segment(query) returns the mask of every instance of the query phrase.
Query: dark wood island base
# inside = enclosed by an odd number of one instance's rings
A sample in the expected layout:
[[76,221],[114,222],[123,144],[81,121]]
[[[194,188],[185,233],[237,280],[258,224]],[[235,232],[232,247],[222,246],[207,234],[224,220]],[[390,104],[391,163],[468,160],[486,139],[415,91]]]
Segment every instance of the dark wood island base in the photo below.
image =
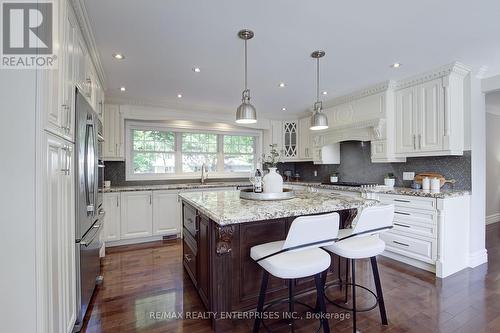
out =
[[[220,225],[202,214],[186,202],[183,202],[183,264],[208,312],[217,313],[212,318],[212,326],[215,332],[231,332],[233,327],[232,320],[222,318],[220,314],[238,311],[251,311],[256,309],[263,269],[250,258],[250,248],[260,244],[275,241],[284,240],[294,217],[224,225]],[[287,281],[275,278],[271,276],[266,297],[266,303],[287,297]],[[332,264],[329,270],[328,282],[338,281],[339,276],[344,273],[344,261],[332,255]],[[314,277],[296,280],[295,290],[297,294],[315,292]],[[341,218],[341,227],[350,224],[357,213],[357,209],[339,211]]]

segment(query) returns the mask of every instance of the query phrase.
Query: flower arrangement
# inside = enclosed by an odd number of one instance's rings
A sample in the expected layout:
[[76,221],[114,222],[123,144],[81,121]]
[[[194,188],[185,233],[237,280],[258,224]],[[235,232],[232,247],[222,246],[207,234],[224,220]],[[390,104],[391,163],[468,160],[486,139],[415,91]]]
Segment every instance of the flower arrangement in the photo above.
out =
[[271,144],[269,153],[263,153],[261,159],[261,160],[263,167],[268,168],[276,168],[277,164],[281,162],[281,155],[277,148],[277,144]]

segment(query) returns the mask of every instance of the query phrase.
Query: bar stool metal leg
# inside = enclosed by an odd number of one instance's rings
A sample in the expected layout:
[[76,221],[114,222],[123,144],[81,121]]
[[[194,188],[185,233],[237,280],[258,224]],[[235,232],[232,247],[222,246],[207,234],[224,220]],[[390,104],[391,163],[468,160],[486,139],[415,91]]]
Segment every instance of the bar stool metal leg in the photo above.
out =
[[290,321],[289,325],[291,326],[291,332],[294,333],[295,331],[295,325],[293,316],[294,310],[294,281],[293,279],[289,279],[289,309]]
[[357,333],[356,324],[356,287],[355,268],[355,259],[351,259],[351,266],[352,292],[352,306],[353,312],[352,310],[353,322],[353,333]]
[[346,258],[345,277],[345,288],[344,303],[347,304],[348,302],[348,284],[347,286],[349,279],[349,264],[350,260]]
[[259,332],[263,308],[264,306],[265,296],[267,288],[269,277],[269,273],[265,270],[264,269],[262,280],[257,309],[257,315],[254,322],[253,333],[257,333]]
[[[321,323],[323,328],[323,332],[326,333],[330,333],[328,319],[324,316],[326,313],[326,307],[324,293],[324,285],[322,281],[322,273],[318,273],[320,274],[315,275],[315,280],[318,298],[319,307],[321,316]],[[325,277],[327,272],[328,271],[325,271]]]
[[381,319],[383,325],[388,325],[388,323],[385,306],[382,289],[380,279],[377,262],[376,257],[370,257],[373,274],[378,300],[378,302]]

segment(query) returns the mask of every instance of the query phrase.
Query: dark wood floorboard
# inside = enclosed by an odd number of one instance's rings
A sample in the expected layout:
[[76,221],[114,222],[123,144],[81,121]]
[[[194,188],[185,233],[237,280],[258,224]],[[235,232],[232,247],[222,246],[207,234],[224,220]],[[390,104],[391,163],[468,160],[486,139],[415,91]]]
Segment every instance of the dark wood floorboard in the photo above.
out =
[[[487,244],[489,263],[473,269],[467,269],[445,279],[436,279],[432,274],[383,257],[379,258],[380,272],[390,326],[385,327],[380,324],[379,311],[375,309],[358,315],[358,330],[362,332],[417,332],[438,332],[442,333],[455,332],[467,333],[500,332],[500,223],[487,225]],[[204,308],[191,282],[183,269],[181,260],[182,252],[180,240],[168,241],[110,248],[102,262],[103,283],[95,294],[82,332],[89,333],[139,333],[149,333],[182,332],[189,333],[212,332],[209,320],[198,319],[150,318],[150,312],[203,312]],[[358,282],[374,289],[369,261],[360,261],[356,266]],[[330,319],[331,332],[352,332],[351,320]],[[297,332],[313,332],[316,322],[304,321],[298,323]],[[234,332],[250,332],[251,320],[240,320]],[[327,305],[330,313],[346,314],[332,305]],[[361,294],[359,303],[369,302],[365,294]],[[334,288],[329,294],[338,293]],[[311,304],[315,300],[305,299]]]

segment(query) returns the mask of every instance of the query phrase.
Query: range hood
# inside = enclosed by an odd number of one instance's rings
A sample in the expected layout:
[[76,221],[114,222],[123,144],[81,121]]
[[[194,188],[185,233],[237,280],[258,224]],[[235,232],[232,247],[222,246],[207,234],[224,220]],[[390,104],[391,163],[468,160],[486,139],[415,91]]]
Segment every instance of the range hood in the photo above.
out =
[[326,146],[335,146],[344,141],[367,141],[371,142],[371,154],[372,162],[406,162],[405,158],[395,157],[394,136],[394,92],[395,82],[391,81],[387,81],[382,83],[354,93],[349,95],[340,97],[331,101],[326,105],[324,110],[330,122],[330,127],[326,130],[313,134],[313,144],[315,149],[319,149]]

